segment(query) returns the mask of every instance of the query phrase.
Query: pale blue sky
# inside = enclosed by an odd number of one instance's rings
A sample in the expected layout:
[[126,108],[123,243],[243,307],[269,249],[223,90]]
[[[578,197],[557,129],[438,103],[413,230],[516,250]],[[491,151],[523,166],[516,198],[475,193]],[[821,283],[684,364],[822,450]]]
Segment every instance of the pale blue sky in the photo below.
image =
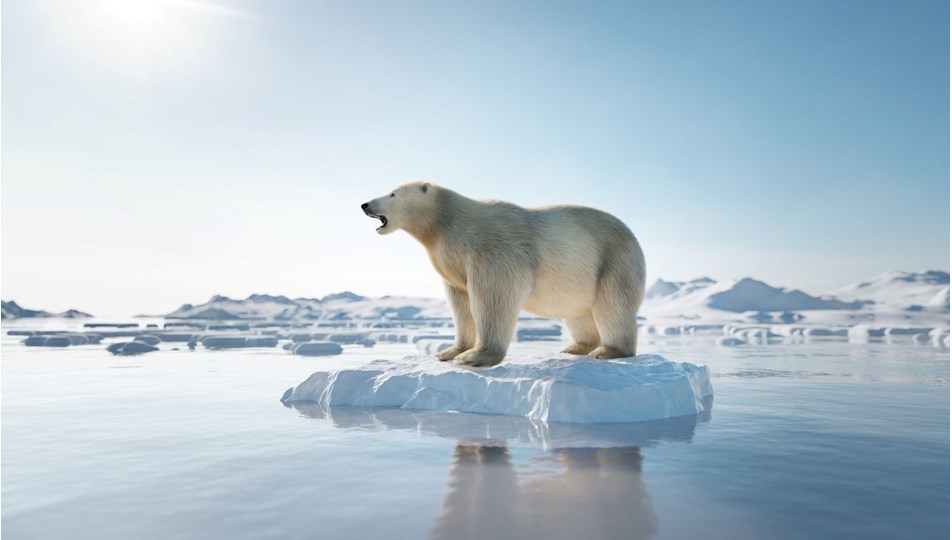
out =
[[949,269],[949,5],[943,1],[557,2],[324,1],[2,0],[2,296],[32,307],[57,310],[74,307],[108,315],[170,311],[183,302],[199,302],[216,293],[241,296],[257,292],[313,297],[348,288],[363,294],[441,295],[441,287],[420,246],[404,234],[379,237],[358,205],[409,179],[435,180],[473,197],[506,199],[520,204],[579,203],[606,209],[626,221],[645,246],[651,279],[754,277],[819,293],[892,269]]

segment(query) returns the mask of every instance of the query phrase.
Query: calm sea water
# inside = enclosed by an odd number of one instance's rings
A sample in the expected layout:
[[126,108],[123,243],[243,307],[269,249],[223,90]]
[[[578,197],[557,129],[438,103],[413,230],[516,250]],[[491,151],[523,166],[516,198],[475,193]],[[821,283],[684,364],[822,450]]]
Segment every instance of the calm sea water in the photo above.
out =
[[[280,350],[226,352],[166,350],[135,358],[112,357],[100,345],[61,349],[23,348],[18,338],[2,337],[2,534],[10,539],[347,538],[846,538],[946,538],[949,533],[949,350],[903,343],[850,344],[836,341],[729,348],[714,347],[711,337],[641,343],[641,350],[711,366],[716,398],[700,416],[629,426],[539,425],[521,419],[463,414],[283,406],[278,397],[329,359],[292,357]],[[409,345],[349,349],[333,362],[416,353]],[[557,350],[559,344],[514,345],[513,354]]]

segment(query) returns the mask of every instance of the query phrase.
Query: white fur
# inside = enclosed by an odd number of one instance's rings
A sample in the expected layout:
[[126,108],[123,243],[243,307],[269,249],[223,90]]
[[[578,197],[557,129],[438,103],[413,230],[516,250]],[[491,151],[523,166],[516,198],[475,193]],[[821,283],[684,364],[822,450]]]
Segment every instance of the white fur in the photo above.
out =
[[528,209],[500,201],[475,201],[443,187],[426,183],[409,183],[363,206],[368,215],[386,217],[387,224],[377,230],[384,235],[401,228],[419,240],[427,249],[433,266],[443,279],[457,329],[455,346],[440,353],[437,358],[471,366],[497,365],[505,356],[521,309],[546,317],[563,319],[575,342],[563,352],[609,358],[635,355],[637,342],[636,315],[645,294],[645,265],[643,253],[635,237],[623,223],[607,213],[580,206],[556,206]]

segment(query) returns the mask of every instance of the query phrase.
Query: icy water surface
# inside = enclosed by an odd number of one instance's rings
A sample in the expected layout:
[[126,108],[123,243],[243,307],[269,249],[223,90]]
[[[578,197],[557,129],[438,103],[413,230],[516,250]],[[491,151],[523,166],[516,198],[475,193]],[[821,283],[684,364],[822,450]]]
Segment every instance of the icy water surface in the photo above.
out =
[[[2,336],[2,534],[8,539],[349,538],[859,538],[946,538],[949,530],[949,350],[909,344],[824,342],[717,348],[709,337],[642,343],[640,351],[711,366],[715,397],[702,415],[634,425],[545,425],[518,418],[446,413],[284,406],[278,401],[284,390],[300,382],[327,359],[290,356],[281,349],[225,351],[164,350],[139,357],[115,358],[98,345],[51,349],[21,347],[19,338]],[[348,348],[338,360],[418,353],[409,345],[379,345],[372,349]],[[557,351],[558,343],[514,344],[512,355]]]

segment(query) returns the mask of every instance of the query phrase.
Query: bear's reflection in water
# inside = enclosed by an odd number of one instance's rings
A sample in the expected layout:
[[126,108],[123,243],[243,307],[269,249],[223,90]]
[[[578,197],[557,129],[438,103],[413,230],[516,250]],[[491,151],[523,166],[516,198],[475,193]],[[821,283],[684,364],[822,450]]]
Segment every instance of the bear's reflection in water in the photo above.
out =
[[[628,424],[544,424],[519,417],[350,407],[324,407],[316,403],[296,402],[289,404],[307,417],[331,420],[336,427],[376,430],[387,429],[407,430],[456,440],[452,466],[440,514],[430,533],[436,539],[496,538],[501,539],[544,538],[548,540],[590,538],[616,538],[635,539],[652,537],[657,527],[650,496],[642,479],[642,447],[651,446],[660,441],[691,441],[698,423],[709,420],[712,402],[707,400],[702,414],[659,421]],[[508,445],[541,448],[529,458],[516,461]]]
[[454,464],[442,510],[431,536],[438,539],[498,538],[535,538],[558,539],[607,538],[641,539],[651,537],[657,528],[650,498],[641,477],[642,455],[639,447],[596,449],[592,448],[558,449],[546,455],[560,470],[528,473],[522,479],[512,464],[507,447],[461,443],[456,446]]

